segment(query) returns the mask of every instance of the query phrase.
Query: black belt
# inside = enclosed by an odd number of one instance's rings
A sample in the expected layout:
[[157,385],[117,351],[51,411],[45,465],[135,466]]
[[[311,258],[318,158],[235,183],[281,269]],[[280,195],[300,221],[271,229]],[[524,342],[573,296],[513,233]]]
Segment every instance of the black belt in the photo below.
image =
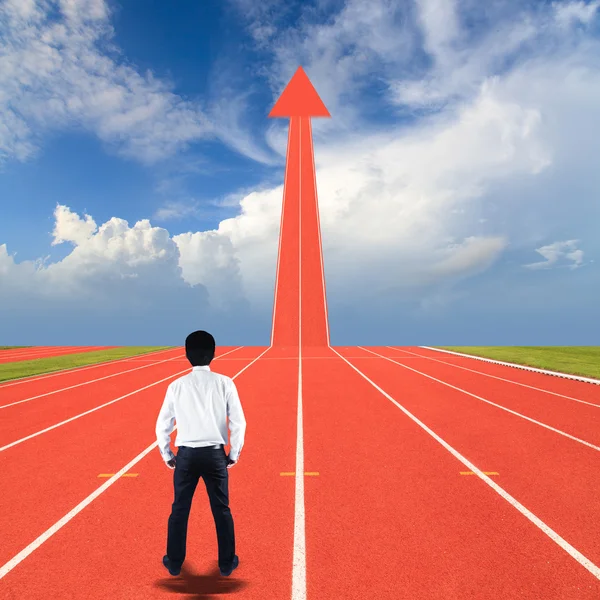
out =
[[187,446],[184,444],[178,447],[181,448],[183,447],[193,449],[204,448],[209,448],[220,449],[224,448],[224,444],[220,444],[205,446]]

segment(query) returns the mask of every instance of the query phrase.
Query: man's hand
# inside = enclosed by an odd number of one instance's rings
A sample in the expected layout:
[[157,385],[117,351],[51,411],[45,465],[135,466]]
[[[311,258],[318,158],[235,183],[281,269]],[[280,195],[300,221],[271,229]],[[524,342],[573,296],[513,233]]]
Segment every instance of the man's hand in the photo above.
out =
[[176,463],[176,457],[172,457],[169,461],[166,462],[167,467],[170,469],[175,469]]
[[238,460],[233,461],[230,457],[231,456],[227,456],[227,469],[229,469],[236,464],[237,464]]

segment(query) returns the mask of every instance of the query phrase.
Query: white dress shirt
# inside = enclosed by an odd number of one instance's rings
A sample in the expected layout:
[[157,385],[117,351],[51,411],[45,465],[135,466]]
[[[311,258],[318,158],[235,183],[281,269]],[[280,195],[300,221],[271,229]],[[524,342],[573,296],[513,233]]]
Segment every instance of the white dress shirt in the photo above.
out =
[[228,419],[231,446],[229,456],[234,462],[238,459],[243,446],[246,426],[245,417],[234,381],[229,377],[212,372],[208,366],[194,366],[191,372],[172,382],[168,387],[156,424],[156,433],[159,449],[165,462],[175,457],[170,448],[170,436],[176,425],[177,431],[175,446],[186,446],[193,447],[212,446],[220,444],[227,445],[228,439]]

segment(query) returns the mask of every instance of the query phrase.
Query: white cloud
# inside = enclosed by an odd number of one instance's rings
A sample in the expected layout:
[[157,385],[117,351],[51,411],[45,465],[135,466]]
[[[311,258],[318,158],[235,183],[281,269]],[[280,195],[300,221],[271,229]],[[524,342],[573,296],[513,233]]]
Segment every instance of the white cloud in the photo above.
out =
[[78,215],[70,211],[68,207],[60,205],[56,209],[54,214],[55,218],[55,227],[53,233],[53,240],[52,245],[56,245],[65,242],[72,242],[76,245],[81,245],[91,238],[97,229],[97,225],[91,216],[86,215],[84,220]]
[[188,233],[177,235],[173,239],[178,248],[180,256],[179,263],[184,280],[192,285],[201,284],[208,288],[211,301],[216,308],[223,308],[245,299],[243,292],[236,249],[228,236],[224,236],[215,231],[204,232]]
[[523,266],[530,269],[547,269],[553,267],[562,265],[566,262],[571,270],[582,266],[584,253],[581,249],[577,248],[579,240],[567,240],[569,241],[556,242],[536,249],[536,252],[546,259],[542,261],[525,265]]
[[483,271],[488,268],[506,247],[507,243],[505,239],[500,237],[468,237],[460,244],[454,244],[445,249],[445,252],[448,256],[433,266],[432,270],[436,274],[442,275],[446,277],[453,277],[469,275]]
[[[179,280],[177,248],[166,230],[152,226],[148,220],[140,220],[131,227],[125,220],[114,217],[98,227],[91,217],[86,215],[85,221],[67,207],[58,205],[55,211],[54,245],[70,241],[74,246],[71,252],[61,261],[39,265],[31,282],[32,288],[42,295],[70,297],[74,295],[82,299],[93,299],[94,303],[129,301],[143,301],[144,287],[167,286]],[[122,289],[122,282],[136,278],[137,291],[129,299],[121,297],[132,293],[131,283],[126,283]],[[7,280],[4,289],[9,289],[11,283]]]
[[286,6],[278,0],[264,0],[260,2],[253,0],[229,0],[229,3],[247,20],[250,33],[258,45],[262,48],[278,30],[274,23],[275,18],[279,17],[285,10]]
[[106,19],[108,15],[108,8],[104,0],[60,0],[60,6],[66,18],[70,21],[80,23],[86,21],[96,21]]
[[213,77],[213,85],[218,98],[207,107],[208,113],[217,130],[221,141],[242,155],[246,156],[257,162],[269,165],[274,165],[280,163],[279,157],[273,153],[271,149],[257,142],[249,130],[248,111],[251,103],[250,94],[230,87],[223,81],[228,73],[226,67],[222,72],[221,77]]
[[155,211],[154,218],[159,221],[178,220],[196,213],[198,209],[196,203],[177,201],[169,201],[164,204]]
[[417,10],[424,34],[425,38],[424,46],[436,59],[439,62],[444,62],[445,58],[448,54],[449,47],[454,39],[458,36],[460,29],[457,16],[457,8],[455,0],[416,0]]
[[557,22],[564,27],[570,26],[577,22],[585,24],[590,23],[595,16],[600,6],[600,1],[596,0],[590,2],[576,1],[564,3],[554,3],[555,14]]
[[9,0],[0,5],[0,49],[3,67],[0,71],[0,161],[12,158],[23,160],[33,155],[42,143],[43,133],[76,125],[96,135],[103,141],[113,146],[122,154],[146,162],[152,162],[170,155],[199,139],[215,135],[215,129],[197,104],[183,100],[173,93],[167,84],[155,79],[151,73],[141,74],[133,67],[119,62],[109,44],[112,33],[107,5],[104,0],[27,0]]
[[418,72],[416,78],[402,77],[391,82],[392,99],[400,105],[419,108],[426,107],[439,108],[450,102],[471,97],[487,78],[506,72],[507,64],[524,62],[528,59],[543,56],[550,62],[556,57],[560,57],[560,52],[565,45],[569,45],[570,27],[576,23],[589,24],[595,15],[600,3],[567,2],[555,3],[550,10],[531,11],[526,2],[521,6],[509,5],[511,9],[507,10],[502,3],[490,7],[489,13],[479,15],[478,35],[474,41],[472,31],[459,25],[460,17],[469,17],[464,4],[453,0],[419,0],[420,22],[425,41],[424,47],[435,59],[435,63],[424,73]]
[[0,285],[4,298],[18,301],[17,292],[21,293],[24,287],[29,295],[91,302],[97,306],[107,302],[117,306],[121,301],[146,303],[153,299],[144,297],[148,288],[183,290],[199,285],[209,289],[209,302],[213,308],[220,308],[235,301],[243,301],[235,251],[229,237],[219,236],[214,232],[190,233],[172,237],[166,229],[152,226],[149,220],[140,220],[131,226],[124,219],[113,217],[98,227],[91,216],[80,217],[66,206],[58,205],[54,213],[55,221],[53,245],[70,242],[74,248],[62,259],[53,263],[48,260],[16,262],[5,245],[0,246]]
[[55,243],[69,242],[74,246],[64,258],[52,261],[49,256],[36,261],[17,261],[5,244],[0,245],[0,304],[8,318],[0,319],[0,336],[35,344],[52,343],[82,343],[83,338],[93,344],[178,344],[193,329],[207,329],[214,333],[221,344],[236,343],[241,327],[247,332],[257,328],[261,317],[248,312],[248,305],[242,293],[235,257],[231,255],[230,241],[206,234],[171,236],[167,230],[153,225],[146,219],[132,224],[115,216],[97,227],[91,216],[81,217],[65,206],[56,206],[54,232]]

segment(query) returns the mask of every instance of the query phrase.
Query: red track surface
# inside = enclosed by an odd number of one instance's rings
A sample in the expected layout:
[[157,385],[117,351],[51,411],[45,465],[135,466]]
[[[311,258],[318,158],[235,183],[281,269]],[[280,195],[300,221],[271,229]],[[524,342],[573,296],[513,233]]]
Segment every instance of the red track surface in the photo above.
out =
[[[164,465],[155,444],[154,425],[168,383],[186,369],[182,349],[0,385],[0,539],[0,598],[21,600],[80,599],[143,600],[184,596],[205,599],[228,593],[247,600],[444,599],[596,600],[600,597],[599,470],[600,464],[600,387],[497,366],[417,348],[330,348],[310,130],[308,115],[292,114],[278,265],[272,344],[270,348],[221,348],[212,369],[235,377],[249,425],[240,463],[231,470],[230,489],[240,566],[230,579],[218,577],[216,537],[207,499],[200,485],[190,519],[187,558],[181,577],[171,578],[162,565],[172,493],[172,473]],[[308,106],[319,112],[319,104],[300,77],[307,102],[278,104],[278,115]],[[98,479],[98,475],[122,472],[138,476]]]
[[85,346],[81,347],[65,346],[47,347],[41,346],[39,347],[8,349],[0,350],[0,364],[5,363],[23,361],[54,357],[71,354],[111,349],[117,346]]
[[[477,476],[459,475],[466,468],[331,350],[303,348],[304,470],[320,474],[305,477],[307,597],[312,598],[600,598],[600,582]],[[290,598],[294,520],[294,477],[280,476],[295,469],[298,356],[293,350],[272,348],[236,379],[249,424],[243,459],[231,472],[231,492],[241,566],[233,579],[224,580],[215,575],[216,542],[208,504],[200,487],[190,522],[188,570],[183,578],[169,578],[161,564],[172,492],[171,476],[155,448],[130,471],[139,475],[117,481],[0,580],[1,598],[168,598],[173,590],[207,597],[234,590],[240,598]],[[595,518],[600,508],[597,484],[598,452],[357,348],[339,348],[339,352],[391,396],[482,470],[499,472],[493,479],[595,564],[600,564],[600,546]],[[2,491],[0,495],[1,567],[107,480],[96,476],[116,472],[154,441],[153,423],[170,379],[1,452]],[[41,398],[2,410],[1,446],[185,369],[184,362],[173,360],[75,389]],[[508,383],[489,379],[484,395],[470,375],[460,381],[437,369],[430,360],[410,358],[403,363],[503,405],[516,388],[522,413],[535,414],[540,394]],[[545,417],[557,424],[562,414],[584,425],[595,408],[549,395]],[[213,369],[233,376],[264,350],[243,347],[214,362]],[[538,386],[563,393],[565,381],[543,376]],[[71,373],[54,379],[56,389],[81,381],[83,374]],[[23,399],[35,393],[35,380],[18,387]],[[521,373],[503,367],[502,376],[515,382]],[[379,354],[398,357],[400,350],[372,348]],[[179,349],[155,358],[181,357]],[[583,384],[570,382],[574,398]],[[480,370],[482,365],[471,360],[469,369]]]

